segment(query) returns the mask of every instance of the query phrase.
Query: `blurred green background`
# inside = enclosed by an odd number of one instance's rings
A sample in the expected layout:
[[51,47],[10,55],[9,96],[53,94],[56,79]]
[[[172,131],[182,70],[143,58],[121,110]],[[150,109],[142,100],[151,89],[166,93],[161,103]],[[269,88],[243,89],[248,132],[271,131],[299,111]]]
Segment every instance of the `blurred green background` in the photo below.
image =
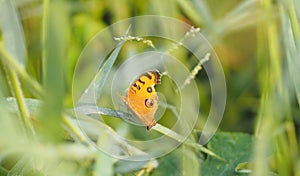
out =
[[[300,113],[300,36],[300,1],[294,0],[192,0],[136,1],[130,0],[68,1],[0,0],[0,98],[1,126],[0,143],[0,175],[155,175],[241,175],[245,174],[262,175],[300,175],[299,137]],[[205,148],[226,160],[226,162],[201,148],[184,144],[165,156],[146,162],[127,162],[110,157],[90,146],[74,121],[74,116],[65,110],[73,107],[72,96],[72,82],[75,65],[85,45],[100,31],[106,27],[123,19],[141,15],[160,15],[176,18],[201,29],[201,33],[207,38],[217,52],[225,73],[227,88],[227,100],[225,112],[217,134]],[[198,85],[204,115],[210,108],[209,82],[203,70],[194,78]],[[83,117],[82,121],[95,133],[107,129],[91,118]],[[106,144],[108,148],[119,144],[108,140],[114,137],[114,131],[99,139],[92,139],[99,144]],[[202,125],[200,119],[190,137],[196,146]],[[182,61],[190,65],[190,71],[197,63],[189,60],[187,53],[181,55]],[[129,43],[119,54],[125,59],[133,43]],[[110,106],[105,99],[99,104]],[[162,91],[168,86],[161,86]]]

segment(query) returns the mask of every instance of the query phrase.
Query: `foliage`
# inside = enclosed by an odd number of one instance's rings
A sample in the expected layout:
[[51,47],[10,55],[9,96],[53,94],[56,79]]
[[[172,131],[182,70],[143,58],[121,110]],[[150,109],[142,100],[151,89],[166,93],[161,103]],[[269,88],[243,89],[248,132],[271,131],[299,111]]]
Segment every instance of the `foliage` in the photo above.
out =
[[249,162],[251,158],[253,144],[253,140],[251,136],[247,134],[233,133],[217,133],[211,140],[208,145],[208,148],[218,154],[226,160],[224,161],[215,159],[215,158],[208,156],[202,166],[201,171],[204,175],[217,175],[221,174],[226,175],[235,175],[235,169],[240,163]]
[[[262,0],[199,1],[195,0],[139,1],[96,0],[82,1],[44,1],[0,0],[0,150],[0,175],[156,175],[241,175],[245,172],[255,175],[300,175],[299,164],[299,128],[300,82],[298,78],[300,67],[300,2],[295,0],[280,1]],[[202,146],[198,143],[199,133],[202,129],[210,106],[210,85],[203,69],[195,78],[201,99],[200,115],[192,133],[186,140],[181,136],[165,126],[173,122],[172,117],[176,116],[176,108],[170,106],[165,113],[166,117],[152,132],[146,133],[140,129],[126,127],[115,129],[119,124],[124,124],[124,120],[134,121],[130,114],[112,109],[108,96],[100,100],[98,109],[88,106],[83,107],[83,111],[91,114],[76,117],[72,110],[72,88],[74,69],[78,58],[85,45],[100,31],[106,27],[125,18],[148,14],[152,14],[173,17],[184,21],[197,27],[201,27],[201,33],[206,36],[219,55],[225,72],[228,90],[226,111],[219,130],[228,132],[218,132],[210,141],[207,146]],[[147,153],[136,148],[122,139],[120,133],[127,137],[143,138],[164,135],[181,144],[168,154],[159,158],[132,162],[108,156],[91,144],[90,139],[96,143],[121,154],[128,160],[134,153],[149,157]],[[116,65],[135,52],[133,45],[138,45],[138,50],[147,50],[149,46],[135,39],[130,41],[118,41],[118,47],[110,53],[105,63],[101,65],[97,77],[98,92],[107,90],[107,80],[111,80],[109,73],[114,71]],[[179,49],[175,51],[191,72],[198,62],[183,51]],[[166,93],[166,97],[174,97],[175,102],[173,87],[161,84],[159,88]],[[155,47],[166,47],[167,43],[159,43],[158,39],[149,37],[142,41],[153,41]],[[99,114],[104,115],[105,124],[97,118]],[[120,29],[121,33],[126,34],[126,29]],[[171,80],[163,80],[171,85]],[[82,127],[88,134],[82,133]],[[101,133],[101,138],[94,137]]]

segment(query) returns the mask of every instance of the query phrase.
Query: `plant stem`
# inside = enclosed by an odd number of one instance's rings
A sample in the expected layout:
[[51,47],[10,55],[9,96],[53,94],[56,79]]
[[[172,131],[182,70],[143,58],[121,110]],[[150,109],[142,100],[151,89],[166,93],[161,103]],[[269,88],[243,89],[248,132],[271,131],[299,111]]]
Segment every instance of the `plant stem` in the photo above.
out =
[[24,96],[22,90],[20,86],[20,82],[16,73],[12,70],[7,70],[9,75],[13,92],[16,98],[19,109],[21,116],[26,128],[27,133],[28,131],[28,136],[35,136],[35,131],[30,121],[30,117],[28,109],[26,106]]
[[41,38],[42,50],[42,78],[43,82],[45,80],[46,62],[47,52],[46,48],[47,38],[47,33],[49,18],[49,9],[50,1],[48,0],[44,0],[43,7],[42,27],[42,34]]
[[2,57],[2,60],[8,68],[8,70],[14,70],[14,72],[20,76],[24,81],[24,83],[29,85],[31,89],[30,88],[32,94],[38,97],[41,97],[41,93],[42,91],[41,87],[38,82],[37,82],[28,75],[27,73],[16,61],[6,50],[2,44],[0,46],[0,54],[1,54],[5,57]]
[[177,133],[173,131],[168,128],[164,127],[163,125],[157,124],[151,129],[153,129],[175,140],[179,142],[180,143],[184,143],[184,144],[199,150],[220,160],[225,161],[226,161],[225,159],[219,156],[213,152],[199,144],[195,142],[190,141],[186,141],[186,139],[184,137]]
[[88,146],[90,145],[88,139],[86,139],[86,138],[82,133],[80,129],[79,129],[74,125],[72,123],[69,118],[65,113],[63,116],[63,122],[66,126],[67,127],[75,134],[82,143]]

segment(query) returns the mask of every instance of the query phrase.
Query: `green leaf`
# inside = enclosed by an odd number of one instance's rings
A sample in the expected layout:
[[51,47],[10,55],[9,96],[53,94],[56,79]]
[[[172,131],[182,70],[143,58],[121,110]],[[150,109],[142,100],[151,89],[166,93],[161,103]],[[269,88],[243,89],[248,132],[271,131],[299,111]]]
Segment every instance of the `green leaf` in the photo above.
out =
[[[95,162],[95,175],[104,175],[109,176],[113,175],[113,166],[115,162],[118,159],[116,159],[108,154],[105,153],[101,151],[98,151],[96,155]],[[112,146],[113,146],[113,143],[111,139],[110,140],[111,136],[107,133],[102,133],[104,134],[100,136],[97,142],[98,145],[103,147],[107,149]]]
[[213,23],[213,18],[211,14],[211,11],[209,7],[207,2],[205,1],[199,0],[201,1],[197,0],[192,0],[191,2],[199,14],[199,17],[200,15],[202,19],[203,18],[201,22],[208,26],[207,28],[208,28],[212,27]]
[[1,0],[0,3],[0,14],[3,36],[6,50],[11,54],[16,61],[23,67],[25,66],[25,61],[26,55],[25,44],[24,35],[22,27],[18,13],[13,3],[13,1],[7,0]]
[[[109,75],[110,71],[113,66],[114,62],[115,62],[120,51],[125,41],[123,39],[117,46],[109,57],[101,67],[99,71],[96,75],[94,79],[81,97],[80,97],[78,105],[79,104],[95,104],[98,100],[100,97],[102,89]],[[130,27],[129,27],[126,32],[125,35],[127,35],[129,31]]]
[[[43,102],[37,99],[27,98],[25,98],[25,103],[26,105],[29,109],[30,113],[36,116],[39,114],[43,105]],[[19,111],[16,98],[12,97],[8,97],[7,99],[6,97],[6,101],[11,108],[13,108],[14,111],[19,112]]]
[[159,159],[159,166],[158,168],[154,170],[152,174],[156,176],[157,175],[162,176],[166,175],[177,176],[181,176],[183,175],[182,170],[182,161],[180,156],[177,152],[177,149],[176,151],[169,154]]
[[217,133],[211,140],[208,144],[208,149],[209,149],[226,160],[226,161],[219,160],[214,157],[208,156],[201,168],[201,173],[206,176],[213,175],[211,176],[218,175],[239,175],[235,172],[235,168],[241,163],[247,162],[250,160],[252,149],[253,138],[251,135],[240,133],[227,133],[223,132],[221,133]]
[[0,166],[0,175],[7,175],[8,174],[8,170],[3,167]]
[[127,120],[131,121],[135,123],[139,123],[139,121],[134,117],[131,114],[121,111],[103,107],[92,105],[79,105],[75,108],[76,112],[87,115],[90,115],[97,114],[111,116]]
[[203,20],[201,16],[198,11],[195,10],[197,9],[195,9],[193,4],[189,1],[183,0],[177,0],[178,5],[182,8],[183,12],[196,24],[199,25],[201,24]]
[[258,2],[254,0],[249,0],[245,1],[240,1],[240,3],[233,9],[226,14],[224,18],[217,22],[212,30],[216,30],[217,34],[221,35],[223,35],[218,37],[220,38],[225,35],[234,31],[236,31],[244,29],[247,27],[251,26],[256,25],[257,21],[263,19],[261,15],[261,11],[257,10],[257,6]]
[[[110,116],[119,118],[131,121],[135,123],[139,123],[139,122],[135,117],[128,113],[121,111],[111,109],[93,105],[78,105],[75,109],[77,113],[79,113],[87,115],[92,117],[95,118],[95,117],[91,115],[97,115],[97,114]],[[187,145],[196,149],[202,151],[202,152],[217,158],[220,160],[224,160],[225,159],[217,155],[216,154],[198,143],[185,141],[184,137],[183,137],[170,129],[165,127],[160,124],[158,124],[152,129],[170,137],[179,142],[183,142]],[[96,119],[98,118],[97,116]]]
[[200,174],[200,170],[199,165],[200,167],[199,160],[193,150],[192,150],[184,145],[182,147],[182,169],[183,175],[198,175]]
[[[288,67],[290,75],[290,77],[294,85],[295,90],[298,102],[298,106],[300,106],[300,81],[298,77],[300,73],[300,62],[299,58],[300,54],[300,36],[299,23],[298,18],[299,20],[300,16],[296,16],[296,12],[297,6],[295,6],[291,3],[289,7],[287,7],[290,11],[290,15],[287,14],[284,9],[285,7],[281,5],[280,12],[280,13],[282,21],[283,37],[282,36],[286,50],[286,54]],[[298,12],[300,9],[299,7]]]
[[[34,163],[33,163],[31,158],[26,156],[23,156],[14,166],[10,171],[8,171],[7,175],[10,176],[20,175],[25,176],[41,176],[45,174],[43,173],[37,169],[35,167]],[[1,170],[0,173],[1,175]]]
[[25,156],[21,158],[15,165],[8,173],[8,176],[19,175],[23,175],[26,171],[27,170],[29,165],[32,162],[27,161],[29,160],[29,158]]
[[68,7],[65,3],[61,2],[53,2],[49,7],[49,18],[47,22],[46,29],[42,29],[45,31],[46,35],[43,51],[44,54],[42,62],[43,62],[43,68],[44,98],[44,104],[42,110],[41,115],[39,116],[42,128],[41,129],[41,133],[46,140],[49,141],[56,142],[60,140],[60,135],[62,132],[61,124],[62,120],[63,105],[64,95],[64,76],[63,67],[65,58],[67,58],[66,46],[67,40],[68,19],[69,15],[68,11]]
[[[98,120],[94,120],[93,118],[87,116],[80,113],[77,114],[77,119],[71,111],[69,111],[66,118],[69,122],[68,128],[71,128],[72,132],[75,133],[74,129],[79,127],[80,124],[80,130],[82,130],[91,138],[93,138],[108,133],[110,137],[110,142],[112,142],[115,147],[111,149],[117,153],[124,153],[124,157],[142,156],[149,158],[152,156],[149,156],[144,152],[128,144],[124,139],[119,137],[110,127],[103,123]],[[39,100],[27,98],[25,102],[29,109],[31,114],[35,116],[39,114],[41,107],[43,107],[43,102]],[[15,98],[12,97],[7,99],[1,103],[3,99],[0,99],[0,105],[4,106],[3,102],[8,104],[5,108],[18,113],[17,103]],[[111,110],[104,108],[102,110],[106,111],[109,113],[116,113]],[[2,112],[2,109],[0,109],[0,112]],[[92,111],[88,111],[92,113]]]
[[[4,43],[5,49],[0,46],[1,53],[7,52],[3,55],[9,55],[13,58],[11,60],[17,63],[20,68],[24,68],[25,66],[26,52],[25,47],[24,36],[22,26],[16,9],[12,2],[12,1],[5,0],[0,2],[0,14],[3,32]],[[26,127],[26,131],[29,136],[34,136],[35,132],[32,125],[29,120],[29,116],[27,108],[24,104],[24,97],[20,82],[17,75],[16,71],[11,69],[6,69],[7,76],[10,83],[10,87],[13,93],[17,100],[20,111],[21,116],[25,127]]]

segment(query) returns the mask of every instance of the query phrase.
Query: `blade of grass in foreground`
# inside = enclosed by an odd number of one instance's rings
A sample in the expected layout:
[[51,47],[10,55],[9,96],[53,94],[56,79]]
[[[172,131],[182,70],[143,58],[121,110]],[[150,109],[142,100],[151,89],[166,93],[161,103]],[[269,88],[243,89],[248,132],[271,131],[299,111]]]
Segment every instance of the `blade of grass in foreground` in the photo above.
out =
[[26,71],[16,60],[5,48],[3,44],[0,43],[0,52],[3,57],[0,58],[7,68],[7,69],[14,70],[23,81],[24,84],[27,88],[33,95],[37,97],[41,97],[41,94],[42,90],[40,84],[29,76],[29,75]]
[[[282,28],[284,32],[283,33],[284,37],[283,37],[286,50],[287,58],[287,60],[289,68],[290,75],[294,84],[295,89],[298,102],[298,106],[300,106],[300,80],[298,79],[298,75],[300,75],[300,59],[299,61],[300,53],[300,32],[299,27],[300,27],[298,19],[300,19],[300,16],[297,16],[296,10],[300,10],[300,8],[296,8],[300,6],[295,6],[293,2],[294,1],[287,1],[291,3],[289,3],[288,7],[284,7],[283,3],[280,9],[280,13],[282,21]],[[288,10],[287,14],[284,10],[285,9],[289,9]]]
[[34,96],[40,97],[41,93],[41,88],[39,84],[29,76],[25,70],[25,64],[26,54],[24,36],[22,27],[17,11],[13,5],[12,1],[6,0],[2,0],[0,3],[0,19],[4,41],[4,45],[0,44],[0,52],[3,56],[2,58],[3,63],[7,68],[7,70],[14,70],[18,75],[20,77],[24,80],[24,84],[25,84]]
[[13,4],[12,1],[7,0],[4,0],[0,1],[0,14],[2,26],[2,30],[4,39],[4,44],[6,49],[24,69],[25,66],[25,59],[26,55],[25,44],[24,35],[20,20],[16,9]]
[[[127,143],[121,138],[108,126],[104,124],[99,121],[82,114],[78,113],[77,117],[71,110],[65,113],[64,119],[69,123],[65,124],[69,131],[67,131],[73,133],[72,136],[76,136],[80,141],[82,143],[87,147],[91,149],[95,149],[93,145],[89,145],[90,140],[87,136],[91,136],[96,133],[97,135],[102,134],[111,136],[110,140],[115,146],[114,150],[124,154],[124,158],[132,157],[133,155],[142,156],[150,158],[146,153],[132,146]],[[25,100],[26,104],[29,108],[30,112],[33,116],[37,116],[40,110],[43,106],[43,102],[39,100],[27,98]],[[7,102],[11,109],[17,113],[19,111],[17,107],[16,99],[11,97],[6,99]],[[100,141],[103,139],[97,139],[99,143],[104,144]],[[82,129],[87,133],[83,134]],[[18,147],[20,146],[15,146]]]
[[[113,169],[114,163],[118,160],[110,156],[103,152],[97,152],[96,156],[95,157],[95,175],[113,175]],[[112,146],[114,145],[111,139],[110,140],[111,136],[107,133],[104,133],[104,134],[100,136],[97,142],[98,147],[99,146],[102,146],[107,150]]]
[[[7,54],[11,55],[18,64],[16,64],[22,68],[22,70],[25,66],[25,58],[26,54],[24,38],[23,30],[19,19],[18,14],[16,9],[12,3],[12,1],[4,0],[6,1],[1,1],[0,10],[0,14],[2,25],[3,34],[5,49],[4,48],[1,47],[1,53],[5,53],[5,50],[7,51]],[[29,117],[30,115],[25,103],[23,92],[20,81],[18,77],[17,72],[13,69],[6,69],[6,72],[8,75],[12,92],[16,98],[22,119],[27,133],[31,137],[35,135],[35,131],[30,121]],[[7,61],[2,64],[7,64]]]
[[279,123],[279,119],[282,118],[281,113],[281,109],[276,107],[282,107],[281,101],[275,101],[279,98],[283,97],[282,76],[282,67],[281,50],[279,46],[278,30],[277,19],[273,17],[277,12],[274,5],[271,0],[264,0],[259,3],[261,3],[261,7],[265,13],[266,21],[259,26],[258,39],[259,43],[258,47],[259,53],[258,57],[259,61],[259,72],[261,87],[261,92],[262,96],[260,101],[260,105],[258,117],[258,122],[256,125],[256,136],[262,140],[257,140],[254,145],[253,164],[253,175],[268,175],[271,169],[268,163],[268,160],[266,156],[271,149],[272,149],[273,145],[277,146],[276,140],[273,140],[274,131]]
[[59,138],[62,131],[61,123],[62,119],[64,96],[64,86],[65,84],[63,67],[65,58],[67,58],[67,53],[65,49],[67,46],[67,38],[66,34],[69,27],[68,22],[69,13],[67,4],[62,2],[52,2],[49,7],[49,16],[47,20],[47,29],[42,29],[46,34],[45,44],[43,48],[44,57],[42,61],[43,65],[43,86],[44,90],[43,95],[44,104],[43,105],[41,114],[39,118],[41,126],[40,131],[46,141],[50,141],[54,142],[62,139]]
[[[291,87],[293,87],[298,101],[298,106],[300,106],[300,82],[297,76],[300,74],[299,67],[300,69],[300,62],[299,58],[300,54],[300,37],[299,24],[296,11],[300,6],[296,6],[292,1],[287,1],[290,3],[281,3],[279,7],[281,20],[282,20],[282,33],[286,52],[288,72],[287,80],[288,84],[284,84],[286,90],[291,90]],[[276,160],[279,166],[284,164],[292,167],[279,167],[278,171],[281,174],[289,175],[292,170],[294,175],[300,175],[300,171],[297,164],[298,159],[299,155],[299,150],[296,133],[294,121],[292,114],[292,109],[288,108],[287,112],[288,112],[287,122],[285,123],[286,133],[282,135],[280,142],[278,146],[283,152],[277,152],[277,157],[281,159]],[[287,106],[285,107],[291,107],[290,102],[292,102],[288,96],[286,101],[290,101]],[[287,139],[284,138],[286,134]],[[294,93],[292,91],[292,96]]]

